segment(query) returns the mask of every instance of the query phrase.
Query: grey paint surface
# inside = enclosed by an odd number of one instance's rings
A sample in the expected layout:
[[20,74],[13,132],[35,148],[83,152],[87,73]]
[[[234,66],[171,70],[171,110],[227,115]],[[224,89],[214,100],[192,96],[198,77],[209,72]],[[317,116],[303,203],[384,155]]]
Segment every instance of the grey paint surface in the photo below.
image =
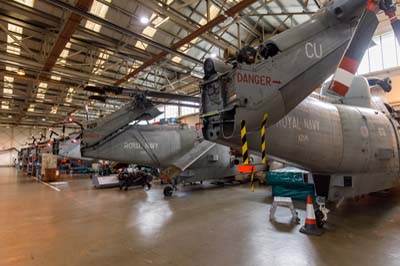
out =
[[[194,129],[179,125],[177,126],[130,126],[122,133],[103,144],[98,146],[94,149],[90,148],[82,148],[81,153],[85,157],[116,161],[162,168],[163,169],[173,166],[185,171],[181,176],[179,180],[187,182],[191,182],[200,180],[217,179],[238,175],[237,166],[233,164],[233,159],[229,147],[212,143],[201,138],[201,133],[195,131]],[[260,160],[259,156],[253,156],[254,163],[260,164]],[[260,170],[265,167],[259,165]]]
[[[346,1],[337,0],[315,14],[311,20],[273,37],[269,41],[275,43],[281,52],[274,56],[251,65],[239,64],[227,74],[216,74],[204,83],[202,87],[202,114],[205,118],[205,137],[210,140],[216,140],[220,134],[226,137],[240,134],[240,120],[245,116],[247,125],[249,131],[259,130],[260,122],[265,113],[269,114],[268,126],[273,125],[281,119],[318,87],[334,72],[341,59],[350,40],[355,26],[367,1],[358,0]],[[335,16],[335,9],[339,5],[344,12],[340,18]],[[217,82],[211,82],[211,80],[220,78]],[[353,19],[347,19],[350,15]],[[221,113],[215,115],[215,111]]]
[[[279,48],[280,53],[250,65],[238,64],[226,73],[209,73],[202,86],[202,106],[201,111],[204,127],[203,132],[206,139],[227,145],[240,145],[240,121],[245,120],[247,124],[249,147],[258,154],[261,149],[259,131],[263,115],[268,113],[267,134],[267,153],[273,158],[296,165],[320,176],[313,179],[319,182],[327,182],[330,188],[329,199],[359,195],[392,187],[398,185],[399,178],[399,145],[398,124],[387,111],[381,97],[371,94],[367,82],[361,78],[354,80],[349,92],[343,99],[331,97],[327,102],[325,98],[307,97],[335,71],[352,36],[353,31],[368,1],[357,1],[335,0],[317,13],[310,21],[269,39]],[[344,12],[339,17],[337,10]]]

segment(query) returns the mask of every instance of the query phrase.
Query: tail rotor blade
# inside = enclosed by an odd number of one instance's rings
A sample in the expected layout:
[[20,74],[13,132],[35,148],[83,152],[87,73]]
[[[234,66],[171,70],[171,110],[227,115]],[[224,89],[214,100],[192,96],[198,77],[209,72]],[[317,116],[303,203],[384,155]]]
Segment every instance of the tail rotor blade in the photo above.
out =
[[393,30],[395,35],[398,42],[399,45],[400,43],[400,22],[397,16],[396,15],[396,3],[392,3],[394,2],[391,0],[382,0],[380,3],[380,9],[384,11],[386,15],[389,19]]
[[369,47],[371,41],[379,22],[375,12],[375,6],[369,6],[365,11],[357,26],[349,45],[347,50],[339,65],[334,77],[332,85],[329,90],[342,97],[346,95],[350,87],[359,66],[363,58],[365,53]]
[[397,40],[399,45],[400,43],[400,20],[397,20],[397,17],[396,20],[393,22],[391,24]]
[[395,14],[396,13],[386,13],[389,17],[393,31],[397,40],[397,41],[400,46],[400,21]]

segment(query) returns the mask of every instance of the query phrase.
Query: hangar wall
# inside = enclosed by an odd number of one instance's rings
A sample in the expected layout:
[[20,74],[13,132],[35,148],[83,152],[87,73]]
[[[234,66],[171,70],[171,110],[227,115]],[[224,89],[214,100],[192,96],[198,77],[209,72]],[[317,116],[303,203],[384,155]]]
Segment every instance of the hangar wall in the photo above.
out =
[[[48,132],[46,128],[21,127],[0,127],[0,167],[6,167],[14,165],[14,159],[17,158],[17,151],[26,146],[26,143],[31,143],[32,141],[31,135],[34,135],[36,137],[40,136],[40,132],[42,132],[48,136]],[[69,134],[72,130],[67,128],[66,133]],[[58,132],[62,130],[57,130]]]
[[195,113],[187,115],[186,115],[179,118],[180,122],[180,123],[184,124],[188,124],[189,125],[194,126],[198,123],[200,122],[199,113]]
[[391,104],[394,105],[399,105],[400,103],[400,76],[394,76],[396,77],[391,77],[393,83],[393,88],[391,92],[387,94],[386,93],[386,97]]

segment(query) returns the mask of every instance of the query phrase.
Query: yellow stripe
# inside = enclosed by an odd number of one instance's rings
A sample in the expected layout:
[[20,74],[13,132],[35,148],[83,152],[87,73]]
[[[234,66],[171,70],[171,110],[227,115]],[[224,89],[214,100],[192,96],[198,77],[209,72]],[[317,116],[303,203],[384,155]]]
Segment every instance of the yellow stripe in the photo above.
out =
[[268,118],[268,114],[264,114],[263,120],[265,123]]
[[265,128],[268,117],[268,114],[264,114],[261,129],[261,147],[263,158],[262,157],[262,162],[263,164],[267,164],[266,153],[266,130]]
[[241,137],[244,138],[242,137],[246,136],[246,128],[245,126],[242,130],[241,128]]
[[248,150],[248,146],[247,143],[248,142],[244,143],[242,147],[242,151],[243,153],[247,151]]

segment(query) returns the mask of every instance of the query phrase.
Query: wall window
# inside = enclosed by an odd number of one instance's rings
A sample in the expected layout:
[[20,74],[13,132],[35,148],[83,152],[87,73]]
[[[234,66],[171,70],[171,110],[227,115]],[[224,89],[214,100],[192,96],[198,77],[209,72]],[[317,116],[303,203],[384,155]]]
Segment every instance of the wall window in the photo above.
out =
[[[183,106],[180,106],[180,115],[183,116],[196,113],[199,112],[199,108]],[[194,105],[194,103],[192,102],[183,102],[185,101],[181,102],[181,104],[185,104]]]
[[380,71],[386,69],[400,66],[399,62],[400,54],[399,44],[398,44],[393,32],[389,32],[379,36],[374,37],[370,47],[366,53],[360,65],[358,70],[358,74],[365,74],[371,72]]
[[179,117],[179,110],[178,106],[174,105],[166,105],[165,108],[165,118],[175,118]]

